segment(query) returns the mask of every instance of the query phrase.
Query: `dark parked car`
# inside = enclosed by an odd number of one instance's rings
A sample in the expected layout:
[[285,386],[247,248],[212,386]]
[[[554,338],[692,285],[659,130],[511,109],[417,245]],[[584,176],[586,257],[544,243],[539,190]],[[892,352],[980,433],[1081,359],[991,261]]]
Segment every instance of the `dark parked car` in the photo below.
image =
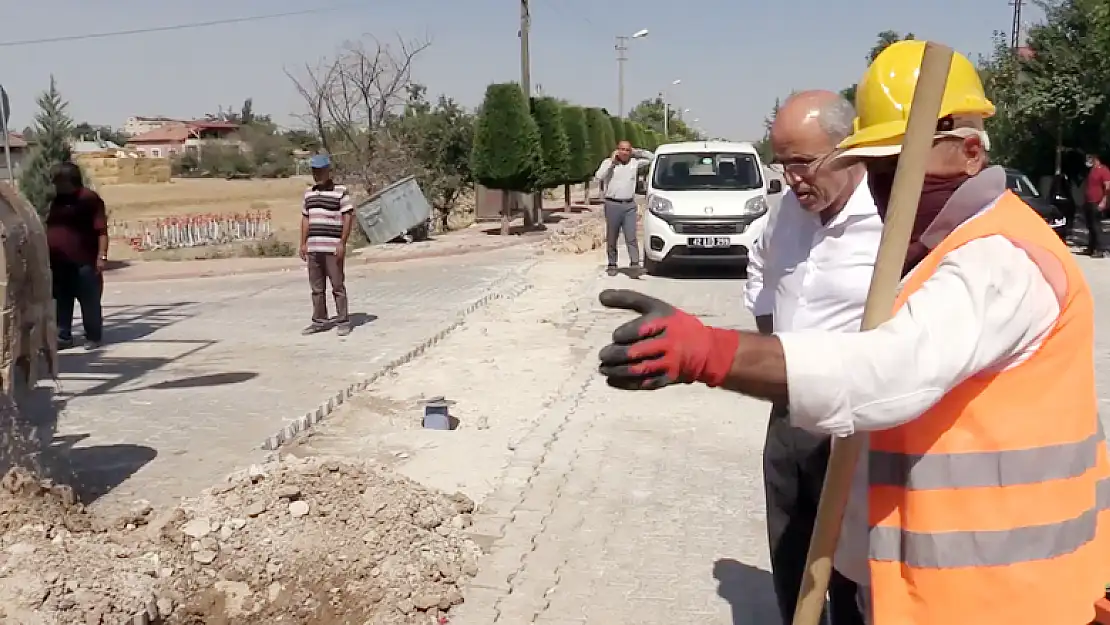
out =
[[1053,205],[1051,201],[1042,194],[1024,173],[1014,169],[1006,168],[1006,182],[1007,188],[1020,198],[1042,217],[1057,233],[1062,235],[1066,223],[1063,215],[1057,207]]

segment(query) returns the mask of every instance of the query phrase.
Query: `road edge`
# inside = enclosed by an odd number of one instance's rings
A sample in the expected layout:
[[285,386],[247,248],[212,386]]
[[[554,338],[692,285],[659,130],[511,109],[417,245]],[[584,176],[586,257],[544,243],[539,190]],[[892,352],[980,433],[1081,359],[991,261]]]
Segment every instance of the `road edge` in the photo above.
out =
[[[456,257],[477,253],[498,251],[516,247],[542,243],[548,236],[544,235],[539,237],[517,237],[517,240],[498,245],[443,250],[392,257],[371,257],[347,256],[347,268],[370,265],[396,263],[406,261]],[[130,277],[124,276],[113,276],[111,271],[106,273],[109,283],[124,284],[218,278],[249,275],[256,275],[287,272],[295,267],[262,267],[226,272],[221,272],[211,269],[198,269],[197,271],[170,275],[157,275]],[[179,261],[205,263],[204,259],[197,261]]]

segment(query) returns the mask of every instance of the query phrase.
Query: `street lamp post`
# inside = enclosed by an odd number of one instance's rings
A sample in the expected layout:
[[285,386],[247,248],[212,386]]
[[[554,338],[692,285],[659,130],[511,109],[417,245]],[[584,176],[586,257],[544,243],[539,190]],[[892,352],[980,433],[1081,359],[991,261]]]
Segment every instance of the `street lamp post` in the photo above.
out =
[[617,36],[615,48],[617,52],[618,72],[618,117],[623,117],[624,113],[624,65],[627,58],[627,44],[629,39],[640,39],[648,36],[649,32],[647,29],[641,29],[630,36]]
[[[663,133],[665,139],[669,139],[669,119],[670,115],[669,98],[667,91],[662,92],[664,107]],[[681,84],[681,79],[677,79],[671,82],[671,86],[677,86]]]

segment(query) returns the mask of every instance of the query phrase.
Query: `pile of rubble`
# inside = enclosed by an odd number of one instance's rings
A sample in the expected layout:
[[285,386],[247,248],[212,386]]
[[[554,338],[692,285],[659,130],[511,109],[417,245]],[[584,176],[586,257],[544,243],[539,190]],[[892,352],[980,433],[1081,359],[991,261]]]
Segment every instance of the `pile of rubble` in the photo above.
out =
[[559,253],[582,254],[604,246],[605,241],[605,224],[601,210],[595,210],[567,220],[552,231],[546,241],[546,248]]
[[474,506],[465,496],[444,497],[426,490],[407,479],[378,472],[365,464],[324,459],[289,460],[254,466],[181,506],[159,512],[142,504],[120,518],[105,520],[82,508],[70,490],[14,469],[0,483],[0,622],[25,625],[98,624],[339,624],[425,625],[446,623],[449,609],[462,602],[461,584],[476,573],[478,549],[462,535]]

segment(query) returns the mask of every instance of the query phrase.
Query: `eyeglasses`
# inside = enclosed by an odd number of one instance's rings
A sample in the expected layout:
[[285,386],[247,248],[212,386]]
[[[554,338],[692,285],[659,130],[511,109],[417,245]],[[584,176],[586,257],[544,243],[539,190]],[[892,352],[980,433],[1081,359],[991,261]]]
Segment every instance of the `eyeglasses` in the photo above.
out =
[[771,162],[768,166],[771,170],[781,175],[790,177],[794,179],[800,179],[812,177],[825,162],[832,153],[831,152],[820,156],[810,158],[792,159],[789,161],[782,161],[776,160]]
[[773,161],[768,166],[771,170],[781,175],[785,175],[789,174],[798,177],[803,177],[807,175],[811,172],[813,165],[818,159],[808,159],[806,160],[797,160],[789,162]]

